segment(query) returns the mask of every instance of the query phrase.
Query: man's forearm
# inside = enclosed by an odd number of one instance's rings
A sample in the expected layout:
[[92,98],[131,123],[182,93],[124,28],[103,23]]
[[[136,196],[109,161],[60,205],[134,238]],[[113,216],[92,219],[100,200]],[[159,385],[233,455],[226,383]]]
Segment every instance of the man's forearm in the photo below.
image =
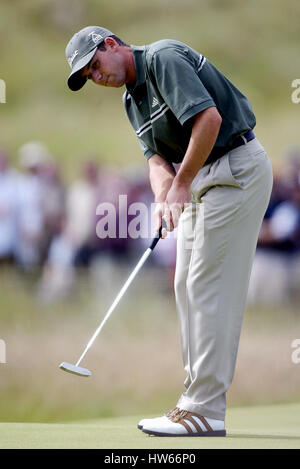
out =
[[202,112],[196,116],[192,130],[190,141],[184,158],[180,168],[174,181],[174,184],[190,185],[200,168],[203,166],[213,147],[217,138],[221,125],[222,119],[216,108],[212,107]]
[[173,182],[176,173],[172,165],[168,163],[159,156],[155,154],[149,161],[149,175],[150,183],[152,190],[154,194],[154,201],[157,203],[161,203],[165,202],[167,194]]

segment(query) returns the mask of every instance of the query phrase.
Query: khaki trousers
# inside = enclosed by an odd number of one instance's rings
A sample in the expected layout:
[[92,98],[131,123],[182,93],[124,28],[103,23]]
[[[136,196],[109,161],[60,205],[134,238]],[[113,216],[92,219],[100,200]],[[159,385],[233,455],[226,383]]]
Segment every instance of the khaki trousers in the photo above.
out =
[[200,169],[192,183],[192,203],[187,206],[181,216],[178,227],[177,256],[175,279],[175,295],[179,318],[183,363],[187,376],[185,382],[185,391],[176,405],[182,409],[198,413],[205,417],[224,420],[226,407],[226,393],[233,379],[239,341],[251,269],[260,227],[269,201],[272,185],[272,167],[266,153],[258,140],[254,140],[228,153],[215,162]]

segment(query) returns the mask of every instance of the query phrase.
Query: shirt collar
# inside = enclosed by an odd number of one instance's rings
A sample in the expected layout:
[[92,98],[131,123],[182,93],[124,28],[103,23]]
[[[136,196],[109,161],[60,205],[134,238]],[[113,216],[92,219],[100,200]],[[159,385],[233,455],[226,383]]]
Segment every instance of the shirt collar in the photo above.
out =
[[135,84],[127,84],[126,87],[130,94],[133,94],[139,86],[140,86],[144,83],[146,79],[146,75],[145,73],[143,55],[145,50],[145,46],[137,46],[131,45],[131,47],[133,54],[135,64],[137,81],[136,79]]

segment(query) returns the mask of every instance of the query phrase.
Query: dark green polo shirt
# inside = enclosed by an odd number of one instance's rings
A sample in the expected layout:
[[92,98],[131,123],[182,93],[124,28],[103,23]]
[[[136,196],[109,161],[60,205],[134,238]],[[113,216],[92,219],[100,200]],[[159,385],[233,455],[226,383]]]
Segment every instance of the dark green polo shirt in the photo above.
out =
[[174,40],[162,40],[152,44],[140,47],[132,46],[137,76],[137,80],[134,86],[127,85],[123,98],[125,109],[147,159],[157,153],[171,163],[179,163],[183,160],[190,139],[194,116],[200,112],[210,107],[216,107],[222,118],[222,122],[219,134],[212,153],[231,145],[235,137],[252,129],[256,122],[250,103],[244,95],[218,70],[202,55],[185,44]]

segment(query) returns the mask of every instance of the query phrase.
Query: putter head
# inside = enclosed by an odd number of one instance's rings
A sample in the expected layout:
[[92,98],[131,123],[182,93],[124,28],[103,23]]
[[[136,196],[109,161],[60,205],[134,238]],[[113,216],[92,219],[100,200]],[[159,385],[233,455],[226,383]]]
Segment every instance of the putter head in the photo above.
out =
[[76,365],[65,362],[62,362],[59,366],[59,368],[67,372],[80,376],[84,377],[88,377],[91,376],[91,372],[88,369],[77,366]]

